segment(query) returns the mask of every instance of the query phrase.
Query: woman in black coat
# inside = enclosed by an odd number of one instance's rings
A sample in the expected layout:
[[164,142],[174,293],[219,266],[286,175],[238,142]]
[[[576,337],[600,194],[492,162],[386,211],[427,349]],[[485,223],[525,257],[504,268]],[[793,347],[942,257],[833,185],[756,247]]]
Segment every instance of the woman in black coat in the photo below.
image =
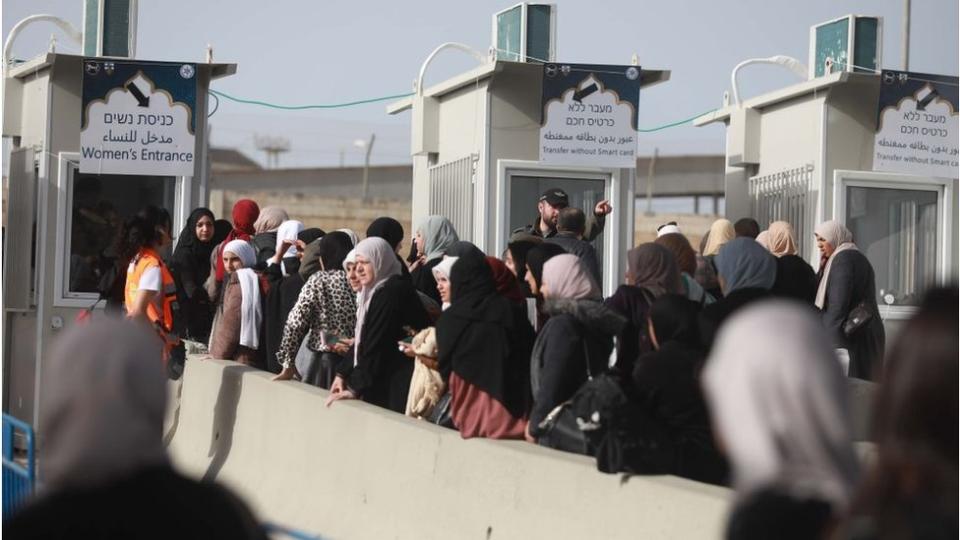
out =
[[210,256],[220,240],[215,239],[215,216],[208,208],[197,208],[190,215],[184,228],[178,237],[177,245],[171,260],[170,268],[177,287],[177,295],[181,316],[183,317],[188,338],[205,344],[209,337],[214,314],[214,307],[203,285],[211,273]]
[[705,357],[699,342],[697,321],[700,305],[677,294],[668,294],[657,299],[649,309],[649,335],[655,350],[640,356],[633,369],[633,392],[638,412],[651,428],[645,436],[658,438],[657,451],[649,451],[638,456],[633,471],[660,474],[672,474],[708,483],[723,484],[726,480],[726,465],[715,445],[704,397],[701,390],[699,376]]
[[[883,358],[885,333],[876,300],[876,289],[874,272],[870,263],[853,242],[852,233],[840,222],[832,220],[820,224],[815,230],[817,245],[821,252],[821,269],[815,304],[822,312],[823,322],[836,348],[846,349],[849,354],[848,376],[869,380],[876,379],[878,369]],[[857,328],[845,332],[845,327],[855,307],[867,315],[867,320]]]
[[397,257],[395,248],[382,238],[370,237],[358,243],[355,249],[357,274],[362,287],[358,297],[357,324],[354,341],[354,359],[341,364],[326,405],[340,399],[362,399],[367,402],[403,414],[405,410],[414,363],[399,349],[399,342],[430,325],[428,316],[410,279],[401,276],[402,261]]
[[550,316],[537,337],[531,357],[531,385],[534,401],[527,428],[527,439],[532,442],[545,433],[544,421],[554,408],[571,398],[587,379],[606,370],[613,345],[613,338],[625,325],[626,319],[603,304],[599,288],[577,256],[568,253],[551,257],[544,265],[540,287],[544,297],[544,309]]

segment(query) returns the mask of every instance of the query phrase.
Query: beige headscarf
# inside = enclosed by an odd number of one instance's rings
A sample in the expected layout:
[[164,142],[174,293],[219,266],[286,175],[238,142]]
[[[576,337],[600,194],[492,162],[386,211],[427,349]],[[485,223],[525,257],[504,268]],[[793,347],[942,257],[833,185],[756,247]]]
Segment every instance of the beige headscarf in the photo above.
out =
[[260,210],[259,215],[254,224],[255,234],[276,231],[284,221],[289,220],[287,212],[279,207],[273,206],[269,206]]
[[737,236],[732,223],[726,219],[718,219],[712,224],[708,235],[708,239],[703,251],[702,255],[707,256],[716,255],[722,246]]
[[770,235],[769,230],[761,231],[755,239],[755,241],[768,251],[771,251],[770,240]]
[[793,228],[790,223],[783,221],[776,221],[771,223],[768,229],[768,240],[769,244],[768,249],[774,256],[779,257],[787,255],[797,255],[797,247]]
[[544,263],[542,281],[546,287],[545,298],[573,299],[601,299],[600,289],[578,257],[571,254],[561,254],[551,258]]
[[848,250],[858,250],[857,246],[853,242],[853,236],[847,227],[837,220],[829,220],[818,225],[815,229],[816,234],[834,246],[835,250],[825,264],[823,274],[818,287],[815,304],[818,308],[823,309],[826,301],[826,292],[832,263],[840,252]]
[[831,502],[839,512],[849,503],[859,471],[853,448],[845,379],[820,321],[801,304],[785,300],[771,300],[755,304],[734,315],[722,328],[704,369],[702,379],[714,425],[719,433],[732,466],[733,485],[740,500],[759,490],[773,488],[799,498],[813,497]]
[[167,389],[161,356],[162,344],[156,333],[142,323],[110,318],[72,327],[59,337],[49,357],[44,371],[40,426],[44,433],[44,480],[48,487],[55,489],[96,486],[126,476],[142,468],[167,463],[167,458],[161,441]]

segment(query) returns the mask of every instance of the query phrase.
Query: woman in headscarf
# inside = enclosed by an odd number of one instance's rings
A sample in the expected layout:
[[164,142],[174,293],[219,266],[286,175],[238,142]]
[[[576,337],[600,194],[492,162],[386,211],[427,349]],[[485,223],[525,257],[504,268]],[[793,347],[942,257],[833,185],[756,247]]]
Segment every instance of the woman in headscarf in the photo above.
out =
[[59,337],[49,358],[41,396],[41,424],[44,428],[43,492],[12,516],[4,516],[3,533],[11,538],[189,538],[213,538],[266,539],[266,535],[244,503],[217,483],[199,482],[178,474],[171,466],[162,441],[167,395],[167,387],[159,348],[145,348],[143,344],[157,339],[148,325],[106,317],[69,328]]
[[181,314],[184,318],[184,327],[188,333],[183,337],[205,344],[209,337],[214,311],[213,305],[203,286],[211,272],[210,257],[216,245],[214,236],[215,215],[208,208],[196,208],[190,215],[178,238],[171,262],[171,269],[177,288],[177,295]]
[[689,299],[703,306],[713,303],[716,299],[699,284],[694,277],[697,269],[697,255],[686,236],[680,233],[666,233],[655,240],[656,244],[664,246],[673,254],[680,272],[680,276],[684,294]]
[[543,327],[549,316],[543,311],[543,297],[540,291],[543,269],[544,264],[553,257],[567,253],[560,245],[545,243],[541,243],[528,251],[525,264],[526,269],[525,276],[525,281],[529,290],[535,301],[536,314],[535,329],[539,331]]
[[935,289],[928,292],[917,312],[900,331],[886,359],[873,413],[874,433],[877,450],[871,468],[862,484],[839,538],[953,538],[958,534],[958,409],[952,405],[957,402],[958,356],[958,292],[955,286],[948,289]]
[[445,252],[450,246],[459,241],[458,235],[451,222],[444,217],[437,215],[429,215],[417,227],[414,242],[417,253],[417,258],[410,268],[411,278],[417,290],[431,298],[439,304],[440,300],[432,270],[442,259]]
[[275,255],[277,247],[277,232],[282,223],[289,220],[288,214],[284,209],[274,206],[267,206],[262,209],[254,224],[255,233],[251,241],[257,253],[257,263],[262,264],[269,260]]
[[605,371],[613,345],[613,338],[621,331],[626,319],[603,304],[600,290],[578,257],[571,254],[561,254],[550,259],[543,265],[542,288],[544,299],[544,310],[551,316],[536,338],[531,357],[531,389],[534,400],[525,437],[532,442],[543,434],[546,427],[543,423],[552,410],[572,397],[588,377]]
[[405,409],[414,364],[399,350],[398,342],[430,325],[428,316],[411,282],[400,275],[403,264],[396,254],[396,248],[381,238],[371,237],[360,242],[356,247],[356,272],[362,287],[358,296],[357,323],[355,334],[353,362],[344,362],[332,386],[327,405],[337,400],[360,398],[367,402],[402,413]]
[[626,283],[618,287],[614,294],[603,303],[628,321],[617,336],[617,358],[616,367],[624,375],[630,374],[637,356],[652,350],[648,332],[647,322],[649,309],[655,299],[666,294],[676,294],[682,291],[679,271],[674,256],[667,248],[655,243],[645,243],[629,251],[627,258]]
[[319,355],[316,362],[310,362],[299,375],[305,383],[328,389],[333,381],[335,371],[345,359],[331,348],[339,340],[353,338],[356,324],[356,297],[349,284],[343,265],[351,246],[349,237],[341,232],[333,232],[318,240],[317,258],[319,262],[320,271],[311,275],[302,289],[296,303],[285,319],[282,339],[276,359],[283,369],[274,380],[289,380],[298,374],[298,368],[294,363],[300,344],[309,331],[308,349]]
[[492,271],[482,251],[471,245],[472,249],[460,255],[450,274],[450,306],[437,323],[437,338],[440,372],[447,381],[451,395],[450,413],[454,424],[464,438],[478,437],[519,439],[523,437],[528,403],[528,363],[534,337],[532,329],[521,312],[516,311],[510,301],[497,293]]
[[353,230],[348,228],[337,229],[338,232],[342,232],[348,235],[349,239],[350,237],[351,244],[354,248],[359,242],[359,237],[357,233]]
[[709,352],[715,337],[721,326],[728,317],[746,305],[769,295],[776,278],[776,262],[774,257],[754,240],[747,237],[741,237],[730,241],[721,249],[715,260],[723,293],[723,298],[703,309],[700,318],[700,329],[703,348]]
[[[255,232],[254,225],[259,216],[260,211],[257,205],[254,201],[247,199],[241,199],[235,203],[232,212],[233,227],[226,237],[218,246],[216,253],[216,281],[218,285],[223,283],[225,273],[226,274],[223,262],[223,247],[229,242],[235,240],[251,240]],[[218,295],[211,295],[212,299]]]
[[714,257],[719,253],[721,247],[736,237],[736,232],[731,222],[726,219],[718,219],[712,224],[708,234],[706,243],[703,249],[702,255],[709,258]]
[[231,360],[247,365],[260,368],[264,367],[261,341],[262,309],[261,299],[262,295],[260,277],[252,268],[256,263],[256,253],[250,243],[244,240],[233,240],[223,247],[223,262],[227,276],[224,283],[223,300],[219,308],[218,320],[212,333],[209,351],[212,358]]
[[525,295],[520,287],[515,275],[511,272],[503,261],[491,256],[487,256],[486,261],[492,272],[497,292],[516,305],[525,305]]
[[[876,289],[874,271],[868,259],[854,244],[852,233],[840,222],[832,220],[820,224],[815,230],[817,245],[821,253],[820,279],[814,303],[822,312],[822,319],[834,346],[849,351],[849,376],[872,381],[877,375],[876,371],[883,359],[885,332],[876,301]],[[855,308],[866,317],[865,322],[847,332],[845,328]]]
[[542,238],[531,235],[527,235],[524,237],[512,239],[504,253],[503,261],[507,267],[516,277],[526,297],[530,297],[534,296],[526,279],[527,268],[526,263],[527,256],[530,250],[542,243]]
[[702,259],[698,261],[698,269],[694,276],[704,289],[716,298],[721,296],[722,292],[716,277],[718,272],[715,261],[716,256],[724,245],[736,237],[736,233],[734,227],[728,219],[718,219],[713,224],[702,242],[701,253]]
[[283,222],[276,231],[276,240],[274,253],[264,266],[271,267],[277,266],[275,272],[283,277],[285,277],[296,274],[299,269],[299,257],[302,252],[302,248],[298,254],[297,236],[306,228],[302,222],[295,220],[288,220]]
[[651,474],[672,474],[704,482],[722,484],[725,480],[725,465],[715,446],[699,377],[705,355],[700,347],[697,322],[700,306],[680,295],[666,294],[658,298],[649,309],[649,334],[654,350],[640,355],[632,371],[633,390],[632,394],[642,431],[641,438],[648,443],[656,440],[657,445],[642,445],[630,455],[631,471]]
[[721,331],[703,373],[704,387],[718,439],[731,465],[735,502],[728,524],[726,538],[828,538],[830,523],[847,508],[859,471],[853,449],[846,384],[835,355],[816,317],[800,304],[785,300],[772,300],[752,305],[733,317]]
[[388,217],[381,217],[374,220],[368,227],[366,233],[367,238],[375,237],[383,239],[390,245],[396,255],[397,260],[401,263],[400,272],[403,277],[409,279],[410,275],[409,269],[400,254],[404,237],[404,230],[402,225],[395,219]]
[[767,242],[765,246],[777,259],[777,275],[775,283],[771,291],[774,296],[793,298],[810,304],[814,302],[817,286],[816,276],[811,266],[797,254],[797,248],[793,228],[788,222],[781,221],[772,222],[767,231]]

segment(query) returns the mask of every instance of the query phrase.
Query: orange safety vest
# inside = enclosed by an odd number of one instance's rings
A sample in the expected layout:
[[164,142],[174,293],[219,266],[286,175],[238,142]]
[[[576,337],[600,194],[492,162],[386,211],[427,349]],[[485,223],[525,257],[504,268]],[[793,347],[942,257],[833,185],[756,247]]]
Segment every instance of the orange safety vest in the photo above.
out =
[[154,250],[149,248],[143,248],[133,259],[128,270],[125,286],[125,306],[132,306],[138,293],[140,279],[146,270],[153,267],[159,267],[162,279],[161,290],[147,306],[146,314],[164,342],[164,359],[166,360],[170,350],[179,344],[179,338],[174,332],[174,312],[177,308],[176,286],[172,275]]

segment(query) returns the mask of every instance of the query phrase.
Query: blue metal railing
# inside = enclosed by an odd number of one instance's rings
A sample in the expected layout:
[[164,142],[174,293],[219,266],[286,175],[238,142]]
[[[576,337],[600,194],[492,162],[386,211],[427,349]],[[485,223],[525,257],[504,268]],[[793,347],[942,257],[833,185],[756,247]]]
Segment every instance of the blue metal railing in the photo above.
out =
[[[3,519],[7,518],[20,506],[27,500],[32,493],[35,483],[34,434],[31,426],[7,414],[3,414],[2,431],[2,488],[3,496],[2,513]],[[17,430],[24,434],[26,449],[26,466],[22,465],[15,460],[14,451],[14,435]]]

